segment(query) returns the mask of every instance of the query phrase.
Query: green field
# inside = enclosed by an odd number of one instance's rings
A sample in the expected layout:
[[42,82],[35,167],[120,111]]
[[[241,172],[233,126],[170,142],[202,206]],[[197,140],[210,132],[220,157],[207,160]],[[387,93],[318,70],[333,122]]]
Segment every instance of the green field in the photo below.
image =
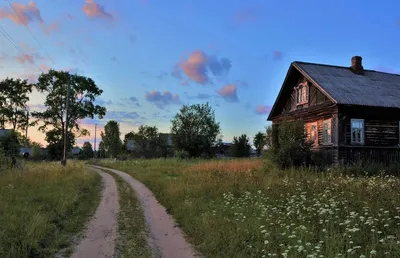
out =
[[157,198],[177,220],[191,243],[207,257],[380,257],[400,257],[400,180],[392,177],[370,177],[342,175],[340,169],[319,173],[303,170],[280,171],[271,164],[258,159],[215,161],[182,161],[171,159],[119,161],[101,160],[100,165],[124,171],[146,184],[155,194]]
[[70,162],[66,169],[58,163],[27,163],[23,170],[11,171],[3,171],[0,177],[0,257],[10,258],[29,257],[52,257],[63,248],[66,253],[71,252],[69,248],[76,235],[80,233],[99,203],[101,190],[101,178],[97,173],[89,171],[83,163]]

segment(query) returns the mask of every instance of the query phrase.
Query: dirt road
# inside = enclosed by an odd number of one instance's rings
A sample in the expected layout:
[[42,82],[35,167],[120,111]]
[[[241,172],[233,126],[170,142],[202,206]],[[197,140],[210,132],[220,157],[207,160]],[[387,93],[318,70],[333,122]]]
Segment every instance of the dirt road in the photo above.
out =
[[70,257],[75,258],[108,258],[115,257],[115,240],[117,236],[117,221],[116,217],[119,209],[118,194],[116,183],[112,176],[97,169],[95,169],[102,177],[104,186],[100,203],[93,218],[90,222],[85,237],[82,241],[76,248],[74,254]]
[[[197,257],[194,250],[186,241],[181,230],[175,223],[172,217],[167,214],[166,210],[155,198],[152,192],[142,183],[134,179],[126,173],[117,170],[94,166],[93,167],[114,173],[123,178],[132,188],[136,193],[141,205],[150,233],[148,241],[153,251],[154,257],[173,258],[188,258]],[[107,256],[97,256],[100,257],[109,257]]]

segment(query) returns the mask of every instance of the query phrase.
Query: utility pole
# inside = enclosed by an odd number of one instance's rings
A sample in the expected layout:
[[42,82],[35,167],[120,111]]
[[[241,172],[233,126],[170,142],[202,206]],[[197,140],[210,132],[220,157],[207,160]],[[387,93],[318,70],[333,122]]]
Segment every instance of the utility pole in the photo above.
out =
[[95,129],[94,144],[94,158],[98,157],[97,156],[96,151],[96,143],[97,129],[97,124],[95,124]]
[[25,137],[25,146],[27,149],[28,145],[28,135],[29,119],[29,110],[27,110],[26,119],[25,135],[26,139]]
[[65,126],[64,145],[64,149],[63,156],[62,165],[66,166],[67,162],[68,146],[68,137],[69,119],[69,107],[70,89],[70,75],[68,78],[67,92],[66,101],[66,115]]

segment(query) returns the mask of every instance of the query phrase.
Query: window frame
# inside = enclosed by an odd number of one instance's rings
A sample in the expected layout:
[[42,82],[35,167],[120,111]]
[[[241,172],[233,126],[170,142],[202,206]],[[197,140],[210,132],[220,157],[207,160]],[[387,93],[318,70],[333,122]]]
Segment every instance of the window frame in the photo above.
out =
[[[309,103],[309,88],[308,83],[304,82],[306,83],[302,82],[304,83],[300,83],[296,88],[296,105],[303,105]],[[304,95],[305,93],[305,100],[299,101],[299,97],[302,96],[302,92]],[[304,90],[304,93],[303,92]]]
[[[364,119],[352,118],[350,121],[350,143],[353,145],[364,145],[365,143],[365,121]],[[355,129],[359,129],[361,130],[360,137],[360,141],[355,141],[354,136],[353,138],[353,122],[360,122],[362,123],[362,127],[360,128],[354,128]]]
[[309,123],[309,140],[312,141],[312,127],[315,126],[315,141],[312,142],[313,147],[314,146],[318,146],[319,142],[318,137],[318,122],[313,122]]
[[[322,121],[322,144],[325,145],[331,145],[332,143],[332,118],[330,118]],[[329,135],[325,136],[325,124],[328,123],[329,123],[329,127],[327,127],[327,130],[329,130]]]

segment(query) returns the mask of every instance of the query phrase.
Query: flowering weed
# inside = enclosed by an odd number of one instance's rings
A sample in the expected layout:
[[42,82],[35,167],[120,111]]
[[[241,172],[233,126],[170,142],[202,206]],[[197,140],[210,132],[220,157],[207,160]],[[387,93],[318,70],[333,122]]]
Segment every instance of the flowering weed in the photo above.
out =
[[103,165],[110,166],[128,172],[149,186],[163,205],[169,209],[197,249],[207,257],[400,257],[400,179],[390,176],[356,177],[343,175],[341,170],[334,169],[329,172],[316,173],[303,170],[280,171],[271,165],[262,166],[262,161],[257,159],[210,161],[192,161],[162,160],[107,163],[103,160]]

